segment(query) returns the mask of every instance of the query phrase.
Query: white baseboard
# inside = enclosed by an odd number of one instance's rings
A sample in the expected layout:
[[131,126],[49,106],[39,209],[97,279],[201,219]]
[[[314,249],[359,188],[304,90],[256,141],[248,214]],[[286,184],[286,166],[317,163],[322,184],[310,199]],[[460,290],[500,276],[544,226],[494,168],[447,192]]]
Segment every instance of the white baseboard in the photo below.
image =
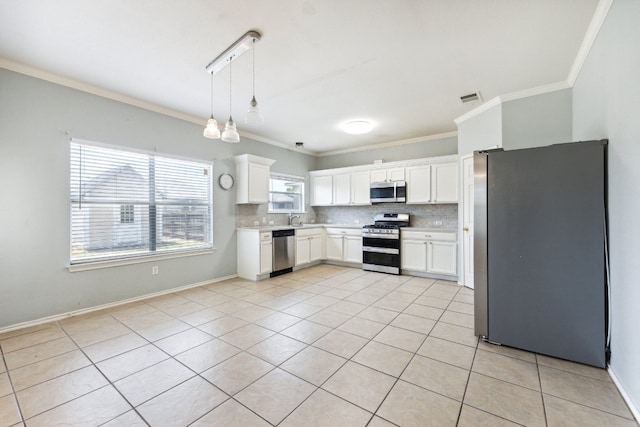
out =
[[238,277],[237,274],[227,276],[182,286],[152,293],[114,302],[73,311],[49,316],[8,326],[0,328],[0,334],[20,329],[39,325],[60,320],[67,318],[114,307],[151,298],[202,286]]
[[636,422],[640,423],[640,410],[634,404],[619,380],[614,371],[610,365],[608,365],[607,368],[609,374],[622,396],[630,410],[635,418]]

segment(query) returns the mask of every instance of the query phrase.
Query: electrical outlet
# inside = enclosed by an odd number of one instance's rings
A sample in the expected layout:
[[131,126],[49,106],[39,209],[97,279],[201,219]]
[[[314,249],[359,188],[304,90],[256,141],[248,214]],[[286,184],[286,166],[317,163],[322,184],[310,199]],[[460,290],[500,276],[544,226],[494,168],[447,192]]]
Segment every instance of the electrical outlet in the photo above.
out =
[[260,224],[260,222],[258,221],[254,221],[253,224],[255,226],[259,226]]
[[159,273],[159,271],[158,266],[152,266],[152,275],[158,275]]
[[266,217],[262,217],[262,223],[265,224],[267,223],[267,219]]
[[360,224],[360,220],[359,219],[355,219],[354,222],[356,224]]
[[274,221],[272,220],[270,220],[269,223],[269,225],[274,225]]
[[442,226],[443,222],[444,221],[438,220],[436,221],[434,221],[434,225],[437,226]]
[[332,223],[332,220],[331,219],[327,219],[327,223]]

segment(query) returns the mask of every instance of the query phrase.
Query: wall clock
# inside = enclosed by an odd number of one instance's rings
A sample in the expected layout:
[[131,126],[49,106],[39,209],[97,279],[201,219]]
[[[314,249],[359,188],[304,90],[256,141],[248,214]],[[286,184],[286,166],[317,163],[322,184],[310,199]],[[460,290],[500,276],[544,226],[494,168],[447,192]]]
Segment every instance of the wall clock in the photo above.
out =
[[228,173],[225,173],[220,175],[219,180],[219,184],[222,189],[227,190],[231,189],[233,187],[234,183],[234,179],[232,175]]

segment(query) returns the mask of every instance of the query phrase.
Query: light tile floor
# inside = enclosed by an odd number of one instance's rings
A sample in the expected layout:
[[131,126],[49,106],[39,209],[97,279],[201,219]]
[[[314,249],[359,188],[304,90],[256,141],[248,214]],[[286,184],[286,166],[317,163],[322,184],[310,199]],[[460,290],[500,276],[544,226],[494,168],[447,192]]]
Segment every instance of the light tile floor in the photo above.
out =
[[0,335],[0,426],[52,426],[56,425],[155,426],[406,426],[638,426],[606,371],[510,348],[481,343],[473,334],[473,292],[450,282],[404,276],[394,276],[335,266],[321,265],[265,281],[230,280]]

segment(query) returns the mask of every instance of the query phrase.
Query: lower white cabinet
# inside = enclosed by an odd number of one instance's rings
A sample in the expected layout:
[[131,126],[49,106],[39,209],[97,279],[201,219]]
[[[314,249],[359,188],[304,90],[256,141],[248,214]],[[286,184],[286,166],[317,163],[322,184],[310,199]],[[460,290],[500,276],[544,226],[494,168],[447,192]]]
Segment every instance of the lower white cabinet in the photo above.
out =
[[298,266],[321,260],[322,259],[323,239],[323,228],[313,228],[311,229],[296,229],[296,260],[295,265]]
[[237,250],[238,276],[242,278],[255,281],[261,278],[261,276],[268,275],[272,270],[272,231],[261,231],[257,229],[237,229]]
[[444,275],[457,276],[457,253],[456,232],[450,232],[408,231],[402,230],[401,237],[401,243],[402,247],[401,254],[401,269]]
[[340,228],[328,228],[326,238],[326,259],[335,261],[355,263],[362,263],[362,233],[361,229]]

